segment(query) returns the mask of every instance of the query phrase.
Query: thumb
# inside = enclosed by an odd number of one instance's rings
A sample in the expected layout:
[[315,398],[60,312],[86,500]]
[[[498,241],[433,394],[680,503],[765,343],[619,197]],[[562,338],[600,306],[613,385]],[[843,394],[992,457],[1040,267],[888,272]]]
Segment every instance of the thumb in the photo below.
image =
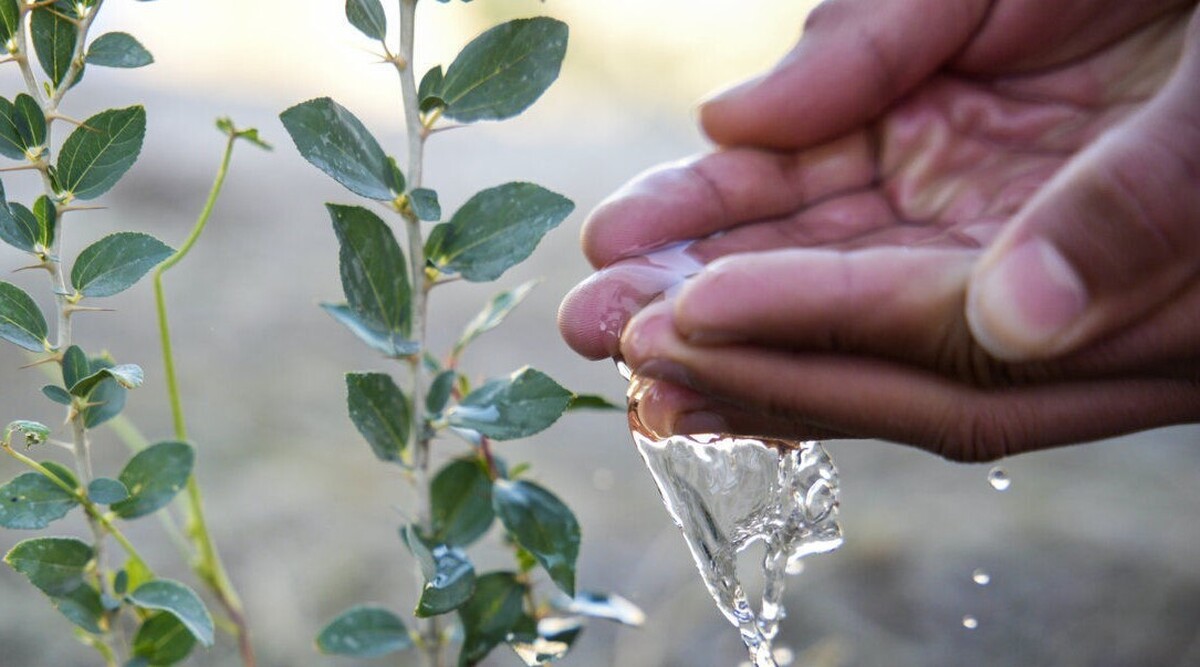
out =
[[708,99],[698,110],[702,127],[712,140],[725,146],[756,146],[779,149],[806,148],[842,135],[865,124],[947,62],[963,48],[985,18],[990,2],[979,0],[948,4],[943,0],[825,0],[808,17],[801,41],[773,70]]
[[1043,359],[1070,352],[1133,323],[1164,304],[1200,272],[1200,19],[1193,20],[1183,58],[1163,89],[1143,109],[1076,157],[1033,198],[979,261],[968,289],[967,318],[975,339],[995,357],[1010,361]]

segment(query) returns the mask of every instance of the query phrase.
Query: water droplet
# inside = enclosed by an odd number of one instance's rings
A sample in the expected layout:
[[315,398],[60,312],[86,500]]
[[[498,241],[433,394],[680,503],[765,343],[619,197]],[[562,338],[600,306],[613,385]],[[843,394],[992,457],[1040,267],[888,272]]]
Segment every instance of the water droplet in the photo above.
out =
[[992,468],[988,473],[988,481],[992,488],[998,491],[1006,491],[1011,486],[1011,480],[1007,472],[1004,468],[998,466]]
[[985,586],[989,584],[991,580],[990,574],[982,569],[976,569],[972,574],[972,579],[974,583],[980,586]]
[[962,619],[962,626],[967,629],[972,630],[976,629],[979,624],[977,618],[972,615],[965,615]]

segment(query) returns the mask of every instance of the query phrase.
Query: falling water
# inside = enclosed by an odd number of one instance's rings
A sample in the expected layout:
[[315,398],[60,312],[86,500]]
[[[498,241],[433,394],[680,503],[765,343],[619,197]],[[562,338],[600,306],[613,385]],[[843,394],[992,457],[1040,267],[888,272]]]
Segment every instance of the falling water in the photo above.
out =
[[[721,612],[738,628],[754,667],[778,667],[772,643],[784,614],[782,601],[787,575],[801,571],[801,559],[811,554],[829,552],[840,546],[843,540],[837,519],[838,487],[836,468],[823,447],[817,442],[793,442],[716,434],[658,437],[642,424],[636,412],[645,384],[621,370],[631,381],[629,396],[629,424],[633,438],[656,483],[670,515],[681,529],[705,584]],[[759,609],[756,614],[740,582],[737,571],[737,553],[760,541],[766,545],[762,568],[764,586]]]

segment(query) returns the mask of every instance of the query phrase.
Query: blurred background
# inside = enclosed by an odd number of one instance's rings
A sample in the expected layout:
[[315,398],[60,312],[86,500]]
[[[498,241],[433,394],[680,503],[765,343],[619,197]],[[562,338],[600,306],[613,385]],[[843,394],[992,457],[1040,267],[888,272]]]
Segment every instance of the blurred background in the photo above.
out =
[[[343,372],[386,367],[315,306],[339,296],[336,244],[321,203],[357,199],[301,160],[276,117],[280,110],[313,96],[330,95],[357,113],[395,155],[403,152],[395,75],[343,19],[341,0],[207,0],[203,2],[111,0],[95,33],[121,29],[135,34],[158,59],[144,71],[93,69],[67,100],[63,112],[81,118],[107,107],[145,102],[151,119],[143,158],[103,201],[107,210],[69,217],[67,255],[111,230],[136,228],[178,245],[202,204],[222,145],[212,119],[227,114],[277,145],[272,154],[241,146],[223,198],[199,247],[166,279],[185,404],[213,529],[247,607],[264,666],[353,664],[315,656],[310,641],[325,621],[350,604],[369,599],[403,611],[414,601],[411,560],[395,535],[410,498],[401,475],[376,461],[345,415]],[[1094,445],[1024,456],[1004,463],[1014,482],[1004,494],[990,489],[986,467],[956,465],[902,447],[874,442],[835,442],[829,446],[841,469],[844,549],[818,558],[791,584],[782,638],[803,665],[1200,665],[1200,429],[1177,427]],[[584,213],[641,169],[706,149],[689,113],[696,98],[768,66],[793,44],[811,2],[688,0],[577,2],[421,3],[417,68],[446,63],[470,37],[502,19],[548,13],[571,23],[571,46],[560,82],[521,119],[438,135],[429,144],[426,178],[450,212],[478,189],[510,180],[531,180],[574,198],[578,212],[545,239],[531,260],[490,286],[457,285],[434,294],[432,339],[450,341],[490,294],[536,276],[545,281],[506,326],[484,337],[464,366],[483,377],[532,363],[572,389],[622,399],[624,384],[610,365],[577,359],[558,338],[553,317],[561,296],[589,272],[576,243]],[[532,461],[534,477],[562,496],[579,515],[584,530],[580,588],[619,593],[645,608],[649,621],[637,631],[593,621],[566,664],[584,666],[735,666],[744,656],[736,632],[715,612],[632,444],[620,413],[572,415],[536,438],[499,447],[509,462]],[[118,312],[77,317],[77,341],[146,367],[147,385],[131,396],[127,413],[152,440],[170,436],[148,281],[108,301]],[[94,654],[71,640],[70,627],[22,577],[4,567],[0,572],[0,667],[95,665]],[[44,381],[13,345],[0,346],[0,422],[21,418],[57,423],[60,410],[37,394]],[[188,580],[158,523],[148,519],[129,530],[162,574]],[[98,469],[113,476],[128,453],[110,432],[95,432]],[[41,274],[9,274],[23,259],[6,245],[0,252],[5,277],[41,297],[47,292]],[[11,200],[30,201],[37,185],[24,174],[3,178]],[[191,659],[191,665],[235,665],[228,642]],[[504,565],[504,555],[483,549],[472,552],[481,569]],[[16,91],[21,83],[12,69],[0,69],[2,91]],[[519,665],[508,649],[498,649],[486,665]],[[56,523],[52,533],[86,534],[79,522]],[[2,531],[0,551],[31,534]],[[976,567],[992,575],[987,587],[971,582]],[[0,479],[20,472],[5,459]],[[962,627],[966,615],[979,619],[974,630]]]

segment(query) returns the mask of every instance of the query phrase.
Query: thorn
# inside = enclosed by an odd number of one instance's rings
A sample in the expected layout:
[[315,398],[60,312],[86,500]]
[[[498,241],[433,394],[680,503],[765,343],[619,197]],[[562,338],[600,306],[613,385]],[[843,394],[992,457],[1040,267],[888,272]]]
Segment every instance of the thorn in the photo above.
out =
[[0,172],[13,172],[34,170],[38,170],[40,168],[38,166],[30,164],[20,165],[0,168]]
[[79,127],[87,127],[83,122],[57,112],[47,115],[47,120],[62,120]]
[[54,363],[59,361],[61,357],[57,352],[44,358],[42,358],[20,367],[21,370],[25,370],[49,363]]
[[67,313],[84,312],[115,312],[115,309],[102,307],[84,306],[71,305],[64,309]]
[[58,211],[60,214],[75,211],[82,211],[105,210],[109,207],[101,205],[66,205],[61,207]]
[[14,273],[30,270],[39,269],[44,269],[51,272],[51,268],[44,262],[42,263],[20,267],[11,271]]

